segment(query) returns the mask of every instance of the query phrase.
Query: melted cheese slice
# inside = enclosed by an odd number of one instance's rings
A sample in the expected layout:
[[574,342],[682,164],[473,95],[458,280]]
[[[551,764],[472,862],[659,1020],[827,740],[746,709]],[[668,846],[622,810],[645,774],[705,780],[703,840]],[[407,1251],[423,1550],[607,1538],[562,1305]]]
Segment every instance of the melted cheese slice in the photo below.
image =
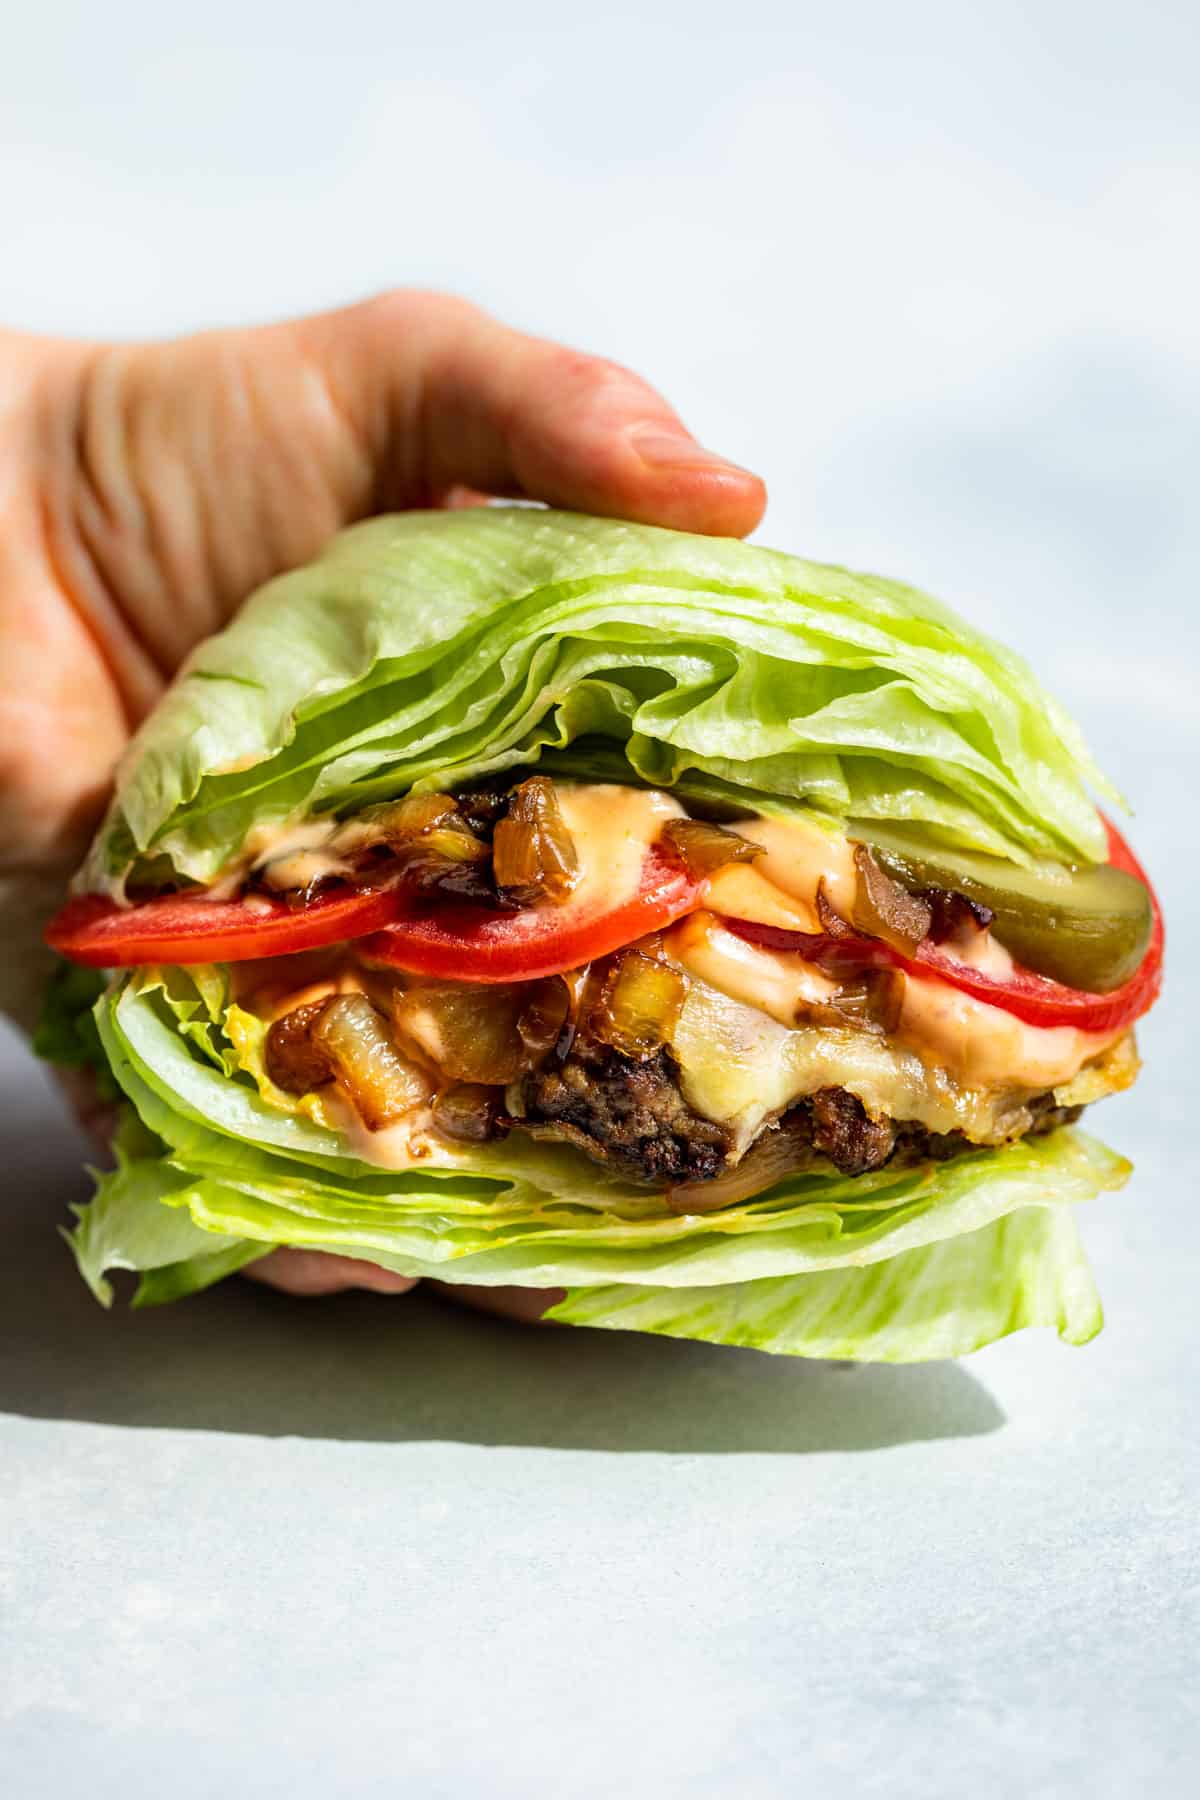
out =
[[691,988],[672,1038],[684,1096],[695,1111],[732,1129],[735,1155],[747,1148],[761,1128],[800,1097],[826,1087],[842,1087],[857,1095],[871,1115],[917,1120],[935,1131],[963,1130],[977,1141],[994,1141],[1020,1126],[1020,1100],[961,1089],[944,1071],[929,1070],[917,1055],[875,1034],[820,1026],[788,1028],[761,1011],[696,981]]
[[[937,1134],[959,1131],[975,1144],[999,1143],[1026,1130],[1031,1120],[1025,1101],[1051,1084],[980,1086],[963,1081],[948,1067],[931,1063],[904,1042],[863,1031],[817,1026],[786,1027],[764,1011],[695,981],[671,1039],[684,1096],[695,1111],[732,1129],[735,1158],[751,1144],[764,1124],[775,1119],[795,1101],[824,1087],[841,1086],[857,1096],[871,1116],[916,1121]],[[1127,1036],[1059,1090],[1055,1097],[1064,1106],[1094,1099],[1128,1085],[1136,1072],[1136,1056],[1123,1050]]]
[[856,1094],[871,1115],[918,1122],[935,1132],[963,1131],[975,1143],[998,1142],[1026,1128],[1028,1098],[1068,1084],[1123,1036],[1120,1030],[1098,1033],[1034,1027],[935,980],[906,976],[900,1018],[892,1036],[801,1022],[805,1007],[833,998],[836,984],[796,953],[770,951],[740,939],[711,914],[698,912],[664,936],[664,952],[694,979],[673,1039],[685,1099],[703,1116],[732,1127],[738,1150],[751,1143],[761,1126],[798,1098],[827,1086],[841,1086]]

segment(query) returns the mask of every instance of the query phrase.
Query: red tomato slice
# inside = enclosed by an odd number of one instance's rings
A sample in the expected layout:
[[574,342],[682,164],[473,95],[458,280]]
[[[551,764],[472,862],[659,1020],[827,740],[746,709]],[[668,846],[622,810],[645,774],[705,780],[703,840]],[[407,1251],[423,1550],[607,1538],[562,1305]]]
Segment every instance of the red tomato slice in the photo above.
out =
[[410,895],[402,899],[403,915],[358,946],[364,957],[414,973],[480,983],[498,983],[541,978],[575,968],[674,922],[699,905],[703,886],[655,848],[646,857],[639,889],[628,899],[608,909],[583,901],[527,908],[515,913],[500,913],[464,903],[445,904]]
[[1044,1027],[1067,1025],[1096,1033],[1130,1025],[1151,1007],[1161,988],[1164,930],[1159,902],[1135,855],[1107,819],[1111,864],[1134,875],[1148,889],[1153,913],[1152,933],[1143,962],[1133,976],[1118,989],[1103,995],[1072,989],[1019,966],[1003,981],[960,963],[934,945],[921,945],[911,959],[872,939],[835,939],[762,926],[746,921],[723,920],[735,934],[769,949],[799,951],[809,960],[819,962],[853,961],[898,967],[918,976],[933,976],[986,1003],[1002,1009],[1028,1023]]
[[294,909],[281,901],[255,896],[252,900],[210,901],[201,894],[167,895],[124,908],[97,894],[70,899],[45,930],[45,942],[71,960],[101,969],[157,963],[176,965],[235,961],[289,954],[351,939],[378,930],[397,914],[401,898],[395,887],[321,895]]

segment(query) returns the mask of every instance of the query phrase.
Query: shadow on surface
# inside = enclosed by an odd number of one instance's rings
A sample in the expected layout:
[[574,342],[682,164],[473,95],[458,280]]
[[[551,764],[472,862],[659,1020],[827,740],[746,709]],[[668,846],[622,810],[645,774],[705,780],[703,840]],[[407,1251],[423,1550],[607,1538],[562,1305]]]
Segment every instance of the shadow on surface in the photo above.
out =
[[34,1073],[8,1065],[0,1207],[0,1411],[47,1419],[365,1441],[441,1441],[605,1450],[716,1453],[848,1451],[997,1430],[1005,1415],[978,1381],[953,1362],[901,1368],[834,1366],[624,1333],[524,1328],[470,1313],[423,1293],[400,1299],[356,1293],[313,1302],[289,1299],[235,1278],[204,1295],[154,1312],[101,1311],[83,1286],[54,1226],[88,1189],[77,1168],[81,1144]]

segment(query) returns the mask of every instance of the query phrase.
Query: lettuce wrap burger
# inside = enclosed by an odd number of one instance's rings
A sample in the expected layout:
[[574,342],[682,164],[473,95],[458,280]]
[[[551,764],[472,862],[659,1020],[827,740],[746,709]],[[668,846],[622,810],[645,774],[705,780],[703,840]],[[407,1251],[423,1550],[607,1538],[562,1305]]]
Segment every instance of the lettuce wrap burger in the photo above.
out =
[[1072,1207],[1124,1181],[1129,1165],[1075,1126],[1082,1109],[1135,1079],[1134,1023],[1156,997],[1163,944],[1157,905],[1136,860],[1087,791],[1116,800],[1072,724],[1015,657],[912,588],[725,540],[523,507],[383,517],[344,532],[315,564],[274,580],[191,658],[132,744],[76,892],[47,933],[64,958],[40,1034],[46,1054],[93,1065],[122,1101],[116,1158],[71,1236],[83,1277],[106,1303],[110,1268],[138,1270],[140,1305],[187,1295],[283,1245],[336,1252],[415,1277],[560,1290],[548,1317],[816,1356],[901,1361],[963,1353],[1028,1324],[1083,1343],[1102,1323]]

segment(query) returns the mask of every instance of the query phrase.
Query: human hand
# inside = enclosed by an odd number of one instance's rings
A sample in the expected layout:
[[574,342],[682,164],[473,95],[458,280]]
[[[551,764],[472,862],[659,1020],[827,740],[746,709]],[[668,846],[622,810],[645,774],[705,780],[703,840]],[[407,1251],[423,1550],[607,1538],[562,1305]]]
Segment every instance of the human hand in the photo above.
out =
[[[759,521],[766,497],[759,478],[701,449],[656,391],[617,365],[514,332],[457,298],[400,291],[331,313],[259,328],[212,332],[172,342],[110,346],[0,333],[0,908],[10,973],[0,1003],[28,1024],[46,971],[38,936],[99,819],[119,752],[189,650],[227,621],[245,596],[272,575],[310,559],[338,528],[373,513],[501,494],[720,535],[743,535]],[[395,1288],[403,1280],[357,1262],[340,1271],[304,1252],[277,1252],[254,1271],[296,1292],[337,1284]]]

